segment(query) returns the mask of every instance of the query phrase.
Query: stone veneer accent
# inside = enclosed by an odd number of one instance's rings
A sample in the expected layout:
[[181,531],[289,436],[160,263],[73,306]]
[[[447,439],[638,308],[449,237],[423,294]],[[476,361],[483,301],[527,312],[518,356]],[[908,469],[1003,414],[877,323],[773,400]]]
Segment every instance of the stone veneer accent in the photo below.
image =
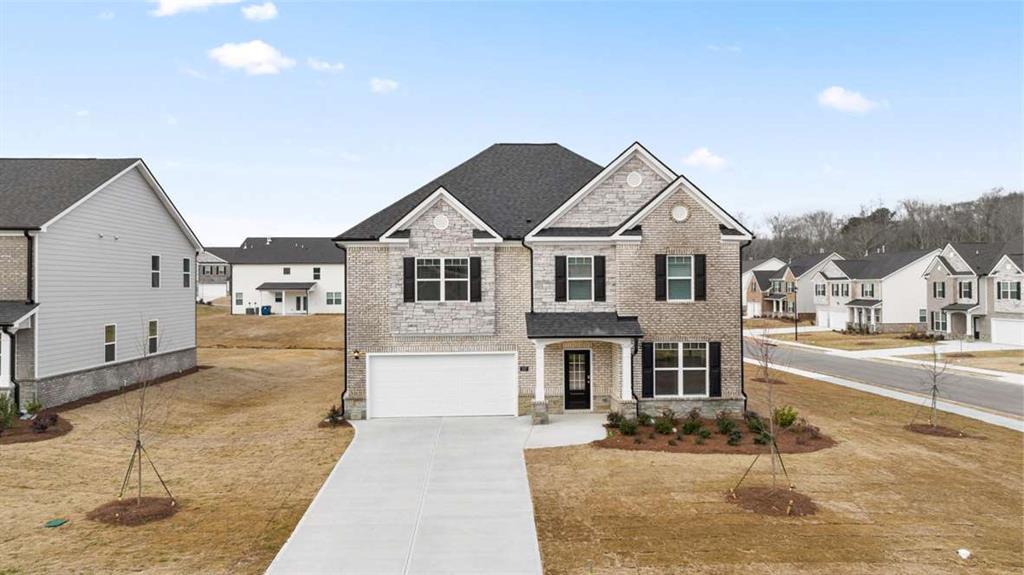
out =
[[[614,245],[542,244],[533,244],[534,260],[535,312],[610,312],[616,310],[617,280],[618,268],[616,264],[617,253]],[[604,302],[586,301],[577,301],[555,302],[555,259],[555,255],[576,256],[606,256],[606,297]]]
[[[634,156],[549,226],[554,227],[600,227],[619,226],[666,186],[669,182],[660,177],[644,160]],[[639,172],[643,178],[640,186],[633,188],[626,183],[628,175],[634,171]]]
[[22,235],[16,236],[0,236],[0,300],[25,300],[27,295],[28,239]]

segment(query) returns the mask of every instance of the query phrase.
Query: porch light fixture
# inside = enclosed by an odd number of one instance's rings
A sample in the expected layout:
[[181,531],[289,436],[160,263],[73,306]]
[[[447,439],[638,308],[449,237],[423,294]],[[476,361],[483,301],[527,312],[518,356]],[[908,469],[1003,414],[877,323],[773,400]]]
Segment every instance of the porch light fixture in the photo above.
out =
[[353,350],[353,357],[356,361],[357,360],[361,359],[361,352],[358,350]]

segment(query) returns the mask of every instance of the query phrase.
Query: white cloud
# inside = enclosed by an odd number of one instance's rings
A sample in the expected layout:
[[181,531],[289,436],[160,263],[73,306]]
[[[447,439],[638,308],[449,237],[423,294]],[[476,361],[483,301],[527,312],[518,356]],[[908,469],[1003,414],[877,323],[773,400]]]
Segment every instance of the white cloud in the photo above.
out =
[[706,147],[701,147],[692,151],[683,161],[687,165],[708,169],[714,171],[723,169],[728,163],[726,159],[713,153]]
[[274,19],[278,16],[278,11],[275,5],[271,2],[266,2],[263,4],[254,4],[245,6],[241,8],[244,17],[248,20],[262,21]]
[[873,101],[867,98],[860,93],[838,86],[833,86],[824,90],[818,94],[818,102],[820,106],[848,113],[862,114],[866,113],[879,106],[879,102]]
[[164,116],[165,123],[170,126],[174,126],[178,124],[178,119],[176,116],[168,114]]
[[209,57],[227,68],[243,69],[248,75],[257,75],[278,74],[281,70],[294,67],[295,61],[286,57],[274,47],[260,40],[255,40],[245,43],[227,43],[208,51]]
[[707,46],[707,50],[714,52],[721,52],[738,53],[742,52],[742,47],[738,45],[719,45],[713,44]]
[[210,6],[240,3],[242,0],[150,0],[157,3],[157,9],[151,12],[156,17],[169,16],[185,12],[196,11],[206,11]]
[[332,63],[311,57],[307,59],[307,63],[310,68],[317,71],[335,73],[343,71],[345,67],[343,63],[339,62]]
[[96,17],[101,20],[110,20],[114,19],[115,15],[114,11],[108,10],[100,12]]
[[369,82],[372,93],[384,94],[391,93],[398,89],[399,84],[396,80],[382,78],[372,77]]
[[75,116],[81,118],[88,117],[92,114],[89,110],[85,109],[82,109],[75,112]]

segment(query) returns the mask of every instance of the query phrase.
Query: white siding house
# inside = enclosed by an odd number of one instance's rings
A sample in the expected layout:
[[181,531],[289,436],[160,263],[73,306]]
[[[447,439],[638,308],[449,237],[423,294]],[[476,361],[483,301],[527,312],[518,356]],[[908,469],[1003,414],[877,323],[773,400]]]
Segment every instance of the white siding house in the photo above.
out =
[[756,309],[748,305],[748,301],[747,296],[749,285],[753,278],[753,271],[776,270],[786,265],[784,261],[776,257],[756,260],[743,260],[741,263],[741,291],[742,295],[741,304],[745,316],[758,315],[760,312],[760,302],[757,307],[757,314],[751,313]]

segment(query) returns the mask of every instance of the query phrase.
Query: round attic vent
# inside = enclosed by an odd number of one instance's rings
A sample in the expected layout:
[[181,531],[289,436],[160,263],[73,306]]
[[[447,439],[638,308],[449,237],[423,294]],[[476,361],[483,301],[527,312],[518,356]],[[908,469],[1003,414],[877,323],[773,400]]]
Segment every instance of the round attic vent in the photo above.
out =
[[439,214],[433,218],[433,224],[436,229],[440,230],[444,230],[448,228],[450,222],[447,216],[443,214]]
[[671,213],[672,219],[678,222],[683,222],[688,218],[689,212],[687,207],[683,205],[677,205],[672,208]]
[[627,185],[633,188],[635,188],[641,185],[643,181],[643,176],[637,171],[633,171],[628,174],[626,181]]

